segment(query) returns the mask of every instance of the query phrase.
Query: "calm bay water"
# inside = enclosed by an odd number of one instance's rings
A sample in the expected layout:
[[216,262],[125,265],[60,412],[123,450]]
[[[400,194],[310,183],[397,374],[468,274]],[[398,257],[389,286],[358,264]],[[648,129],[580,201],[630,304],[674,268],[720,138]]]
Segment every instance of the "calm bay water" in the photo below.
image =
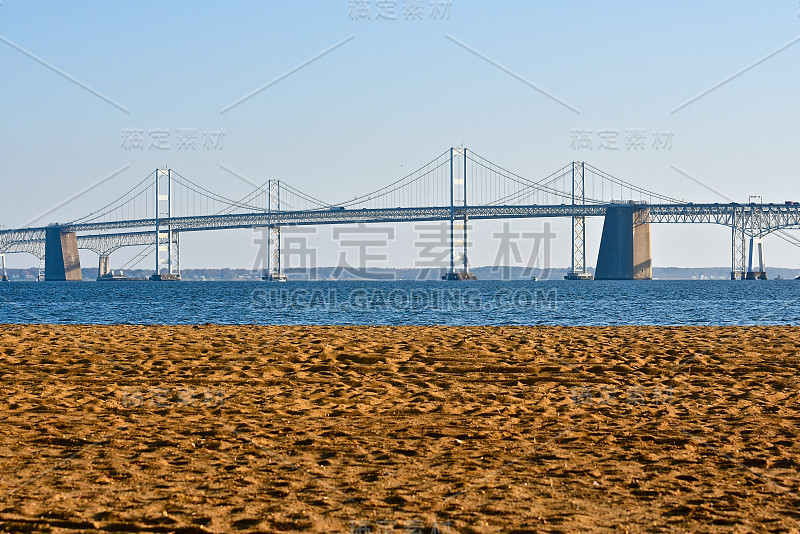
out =
[[771,281],[602,281],[580,282],[556,281],[399,282],[193,282],[167,283],[142,282],[32,283],[16,282],[0,284],[0,323],[157,324],[318,324],[399,325],[403,324],[484,325],[751,325],[800,325],[800,281],[779,280]]

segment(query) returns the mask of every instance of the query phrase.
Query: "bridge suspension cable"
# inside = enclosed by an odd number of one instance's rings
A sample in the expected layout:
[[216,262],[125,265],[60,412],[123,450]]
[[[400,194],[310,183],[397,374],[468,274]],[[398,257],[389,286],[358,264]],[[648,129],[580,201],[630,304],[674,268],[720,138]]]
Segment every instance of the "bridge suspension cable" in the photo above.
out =
[[175,182],[179,185],[196,194],[206,199],[206,201],[214,201],[229,207],[240,208],[252,211],[260,211],[259,207],[249,204],[244,204],[218,194],[213,192],[185,177],[173,170],[171,173],[175,178]]
[[[449,194],[449,149],[431,161],[392,183],[366,194],[335,204],[339,207],[395,207],[401,199],[409,203],[404,207],[427,205],[445,205],[444,198],[445,194]],[[426,178],[430,180],[425,189],[421,182]],[[381,200],[386,203],[382,205],[378,205]],[[386,202],[391,199],[396,202]],[[446,203],[449,203],[449,195]]]
[[584,164],[586,168],[590,169],[595,174],[621,186],[637,192],[642,195],[657,199],[669,203],[682,203],[683,201],[645,189],[613,176],[589,164]]
[[[307,194],[295,188],[283,181],[279,181],[282,194],[284,189],[291,193],[290,197],[295,196],[309,203],[310,206],[317,206],[311,209],[324,209],[332,206],[329,203]],[[293,204],[291,202],[285,203],[282,196],[281,201],[281,207],[286,204],[290,209],[299,209],[297,208],[293,208]]]
[[[569,193],[565,188],[559,189],[550,185],[560,179],[564,179],[571,168],[571,164],[565,166],[537,182],[532,181],[502,167],[471,151],[467,157],[483,174],[479,174],[478,182],[483,182],[484,191],[480,191],[479,203],[490,205],[505,205],[517,203],[529,197],[528,204],[557,204],[561,202],[548,202],[547,195],[559,200],[571,200],[571,182]],[[502,184],[502,182],[493,184],[485,178],[484,174],[488,174],[491,181],[493,175],[512,183]],[[538,194],[546,195],[544,199],[538,198]],[[473,178],[473,184],[477,181]],[[475,199],[475,193],[471,197]],[[477,173],[473,172],[473,176]]]
[[[259,211],[267,211],[274,209],[266,195],[273,195],[279,203],[277,207],[281,210],[316,210],[329,208],[331,204],[307,194],[280,180],[270,180],[255,189],[240,200],[237,204],[251,204],[255,201],[255,205]],[[230,206],[215,214],[218,215],[232,214],[237,206]],[[273,185],[277,184],[278,192],[272,191],[270,185],[271,181]],[[257,204],[258,198],[263,195],[263,205]]]
[[147,248],[141,251],[133,257],[120,268],[120,270],[124,270],[128,269],[132,270],[145,260],[152,256],[154,252],[153,248],[148,246]]
[[[524,187],[506,194],[498,198],[485,201],[486,204],[497,205],[515,203],[540,204],[543,196],[546,204],[559,202],[557,200],[572,201],[572,163],[563,167],[541,180],[534,182],[496,164],[473,152],[468,158],[477,165],[491,173],[495,173]],[[648,200],[651,205],[654,198],[669,203],[681,203],[682,201],[635,185],[607,173],[589,164],[583,163],[581,168],[584,173],[584,190],[592,193],[584,195],[583,204],[598,204],[616,201],[633,200],[637,193],[640,200]],[[597,185],[594,178],[600,179],[600,197],[597,199]],[[615,185],[619,187],[619,197],[614,199]],[[610,198],[606,199],[606,189],[608,185]],[[625,198],[625,189],[629,191],[629,198]]]
[[784,230],[778,230],[774,232],[778,237],[787,242],[795,246],[800,248],[800,239],[789,233]]
[[[266,194],[267,183],[266,183],[258,187],[236,202],[236,205],[251,205],[254,201],[257,202],[258,195]],[[224,208],[220,211],[214,214],[216,215],[224,215],[228,214],[233,213],[237,206],[232,205]]]
[[[521,176],[465,148],[449,149],[405,176],[373,191],[336,204],[329,203],[281,181],[270,180],[237,200],[218,194],[175,171],[170,171],[171,181],[172,217],[183,217],[265,212],[271,210],[322,210],[334,208],[356,208],[435,207],[448,206],[452,202],[466,202],[470,205],[544,205],[571,204],[573,199],[574,164],[568,164],[540,180],[536,181]],[[681,203],[678,199],[659,194],[616,177],[589,164],[581,163],[584,195],[576,203],[595,204],[635,200],[659,201],[665,203]],[[70,224],[150,219],[156,216],[155,173],[151,172],[131,189],[113,201]],[[467,178],[466,189],[453,185],[464,182],[462,176]],[[279,203],[275,191],[280,191]],[[460,198],[463,192],[469,198]]]
[[[134,219],[139,212],[141,218],[147,218],[147,213],[150,208],[152,193],[154,171],[150,173],[142,180],[128,191],[113,201],[81,218],[71,221],[70,224],[78,224],[98,221],[105,216],[123,209],[124,206],[139,201],[144,204],[144,207],[138,211],[134,210]],[[135,195],[131,195],[138,189],[141,189]],[[143,189],[142,184],[147,184]]]

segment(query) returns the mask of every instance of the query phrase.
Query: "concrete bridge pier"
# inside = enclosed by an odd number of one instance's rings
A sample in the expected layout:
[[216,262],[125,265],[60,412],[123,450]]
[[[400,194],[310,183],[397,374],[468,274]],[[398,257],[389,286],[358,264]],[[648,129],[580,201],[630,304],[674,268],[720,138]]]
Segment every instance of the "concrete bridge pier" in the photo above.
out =
[[650,233],[649,208],[633,205],[609,206],[606,211],[595,275],[595,280],[652,280],[652,263]]
[[5,253],[0,253],[0,263],[2,266],[2,274],[0,274],[0,281],[4,281],[2,282],[8,281],[7,273],[6,270]]
[[[767,276],[765,269],[763,243],[763,238],[751,237],[749,245],[748,268],[745,277],[748,280],[766,280]],[[758,261],[757,270],[754,270],[754,259]]]
[[45,234],[45,270],[44,277],[45,281],[82,281],[80,261],[78,250],[77,237],[75,233],[62,231],[62,227],[56,224],[47,227]]
[[110,255],[106,254],[99,254],[98,274],[98,278],[108,275],[110,272]]

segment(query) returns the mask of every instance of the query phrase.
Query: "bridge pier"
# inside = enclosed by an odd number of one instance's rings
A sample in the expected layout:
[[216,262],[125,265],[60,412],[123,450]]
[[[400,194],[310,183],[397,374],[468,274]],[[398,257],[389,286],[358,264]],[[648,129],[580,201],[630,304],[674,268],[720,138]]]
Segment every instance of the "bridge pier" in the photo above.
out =
[[6,269],[6,262],[5,253],[0,253],[0,263],[2,266],[2,274],[0,274],[0,281],[7,282],[8,280]]
[[45,236],[45,264],[44,281],[81,281],[82,277],[76,232],[64,232],[58,224],[47,226]]
[[608,206],[606,212],[595,276],[595,280],[652,280],[652,266],[650,234],[649,209],[630,205]]
[[[767,276],[765,269],[763,243],[763,238],[751,237],[750,240],[749,247],[748,268],[745,277],[746,280],[766,280]],[[754,259],[754,255],[757,255],[758,266],[758,270],[754,270],[753,265]]]
[[[457,185],[462,186],[461,194],[463,207],[467,208],[467,148],[455,149],[451,147],[450,152],[450,268],[449,272],[442,276],[443,280],[455,281],[470,280],[477,280],[477,277],[468,270],[468,217],[465,209],[462,219],[463,233],[462,271],[456,271],[456,256],[455,249],[456,241],[455,237],[456,225],[456,205]],[[460,179],[455,177],[454,168],[454,153],[459,150],[463,156],[463,178]]]
[[98,273],[98,279],[103,277],[107,275],[111,272],[110,269],[110,256],[106,254],[99,254]]

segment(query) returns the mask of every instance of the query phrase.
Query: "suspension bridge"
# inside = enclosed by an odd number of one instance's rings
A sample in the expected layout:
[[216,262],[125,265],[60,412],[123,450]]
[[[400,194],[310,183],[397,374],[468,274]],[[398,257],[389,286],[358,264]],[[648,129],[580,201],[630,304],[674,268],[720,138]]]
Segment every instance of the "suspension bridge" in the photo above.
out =
[[110,274],[110,254],[124,247],[147,247],[135,259],[153,255],[153,280],[176,280],[180,278],[180,234],[190,232],[243,228],[264,228],[269,234],[264,280],[285,280],[281,262],[281,228],[288,226],[426,221],[449,221],[449,267],[443,278],[451,280],[473,280],[468,261],[468,222],[472,220],[553,217],[570,217],[572,224],[570,279],[587,279],[585,224],[587,217],[605,217],[595,275],[596,279],[647,279],[652,277],[650,223],[700,223],[724,225],[731,228],[731,279],[766,278],[762,238],[771,233],[800,247],[800,241],[784,230],[800,228],[800,203],[689,203],[642,188],[583,162],[573,162],[540,179],[527,179],[465,148],[450,148],[412,173],[366,194],[329,203],[279,180],[270,180],[238,200],[211,191],[172,169],[156,169],[120,197],[89,214],[68,223],[0,230],[1,279],[6,280],[5,254],[28,253],[40,258],[40,280],[81,280],[79,249],[93,250],[99,257],[99,277]]

